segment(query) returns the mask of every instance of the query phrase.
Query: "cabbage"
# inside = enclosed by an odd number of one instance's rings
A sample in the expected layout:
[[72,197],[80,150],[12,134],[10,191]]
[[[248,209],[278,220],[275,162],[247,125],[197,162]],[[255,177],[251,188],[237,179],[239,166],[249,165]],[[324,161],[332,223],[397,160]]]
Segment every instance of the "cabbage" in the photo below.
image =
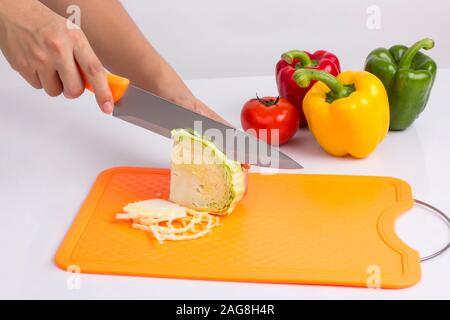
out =
[[172,137],[174,141],[172,152],[170,191],[170,200],[184,207],[201,212],[205,212],[217,214],[228,214],[232,212],[244,195],[246,190],[246,172],[238,161],[231,160],[210,141],[194,132],[183,129],[177,129],[172,131]]

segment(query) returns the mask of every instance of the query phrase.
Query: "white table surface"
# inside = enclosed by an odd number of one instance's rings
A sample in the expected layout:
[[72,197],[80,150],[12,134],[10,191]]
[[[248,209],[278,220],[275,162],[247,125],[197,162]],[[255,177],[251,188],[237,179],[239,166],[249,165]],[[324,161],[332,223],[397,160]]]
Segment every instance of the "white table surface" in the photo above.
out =
[[[12,85],[5,79],[0,79],[0,203],[2,219],[0,223],[0,298],[51,298],[74,299],[88,298],[201,299],[337,299],[450,298],[450,252],[422,265],[422,280],[415,287],[399,290],[378,290],[361,288],[216,282],[82,274],[79,290],[69,290],[67,285],[68,274],[55,266],[52,258],[98,173],[107,168],[117,166],[167,167],[169,163],[171,142],[152,133],[100,113],[91,95],[87,94],[73,102],[60,97],[51,99],[42,92],[27,87]],[[391,133],[370,158],[363,160],[333,158],[322,151],[307,131],[303,130],[284,150],[306,167],[301,173],[368,175],[381,175],[402,178],[411,184],[415,197],[427,201],[450,213],[450,70],[440,70],[428,108],[410,130],[400,133]],[[256,77],[187,81],[194,93],[233,123],[238,126],[241,106],[257,92],[261,95],[276,95],[276,87],[272,77]],[[423,209],[414,209],[397,220],[397,232],[404,241],[425,255],[441,247],[448,239],[448,230],[443,222]]]

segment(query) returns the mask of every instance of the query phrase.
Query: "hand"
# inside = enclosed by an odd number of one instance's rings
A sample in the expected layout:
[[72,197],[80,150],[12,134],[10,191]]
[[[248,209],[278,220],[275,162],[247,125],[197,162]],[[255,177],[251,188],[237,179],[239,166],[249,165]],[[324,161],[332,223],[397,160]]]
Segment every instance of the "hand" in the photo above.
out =
[[222,123],[223,123],[231,127],[235,127],[232,124],[227,121],[201,101],[199,99],[195,98],[193,99],[195,99],[191,106],[192,106],[191,109],[196,112],[210,118]]
[[[151,92],[180,105],[222,122],[227,122],[194,96],[176,72],[151,45],[128,14],[119,0],[108,0],[108,10],[104,11],[104,1],[80,0],[39,0],[59,14],[64,15],[68,5],[75,4],[83,8],[83,21],[89,21],[83,25],[85,33],[100,59],[111,72],[130,79],[131,83],[143,89]],[[117,50],[117,44],[127,50]],[[1,3],[6,1],[0,0],[0,15],[1,13]],[[14,0],[14,2],[22,2],[25,0]],[[112,21],[120,21],[120,23],[109,23]],[[29,2],[34,0],[26,0]]]
[[31,85],[37,89],[44,88],[47,94],[53,97],[63,93],[65,97],[72,99],[79,97],[84,91],[85,86],[83,76],[92,84],[98,104],[104,113],[110,113],[114,110],[112,95],[106,79],[105,69],[95,54],[83,32],[73,24],[69,25],[67,20],[58,15],[36,0],[15,0],[13,1],[0,1],[0,47],[11,66]]
[[145,81],[142,82],[142,88],[151,92],[174,103],[212,119],[230,126],[233,126],[199,99],[195,97],[186,85],[175,72],[174,70],[166,65],[163,65],[164,69],[160,72],[147,77]]
[[181,100],[174,99],[171,101],[186,108],[212,119],[225,124],[232,127],[234,126],[228,122],[204,103],[200,100],[195,97],[196,96],[191,95],[191,96]]

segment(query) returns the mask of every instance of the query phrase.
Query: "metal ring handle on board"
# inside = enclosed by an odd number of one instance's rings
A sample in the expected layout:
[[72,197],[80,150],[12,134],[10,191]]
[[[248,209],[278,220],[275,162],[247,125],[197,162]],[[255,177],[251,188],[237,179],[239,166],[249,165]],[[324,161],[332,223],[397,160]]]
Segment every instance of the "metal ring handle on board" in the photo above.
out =
[[[415,204],[418,205],[422,206],[429,210],[442,219],[446,222],[450,231],[450,218],[442,211],[432,205],[420,200],[414,199]],[[424,257],[419,261],[423,262],[428,261],[433,259],[441,255],[450,248],[450,239],[449,241],[444,248],[434,253]]]

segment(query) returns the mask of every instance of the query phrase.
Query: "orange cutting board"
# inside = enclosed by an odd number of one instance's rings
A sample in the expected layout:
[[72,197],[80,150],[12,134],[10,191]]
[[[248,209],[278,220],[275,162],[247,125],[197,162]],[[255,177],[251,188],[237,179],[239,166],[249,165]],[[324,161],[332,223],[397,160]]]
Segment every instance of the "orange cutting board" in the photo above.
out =
[[213,280],[357,286],[379,286],[385,288],[400,288],[412,286],[420,280],[420,259],[418,253],[402,242],[395,233],[394,224],[397,217],[412,207],[413,199],[409,185],[401,180],[385,177],[332,176],[324,175],[293,175],[287,174],[269,175],[249,174],[248,193],[232,214],[221,219],[221,225],[203,238],[187,241],[158,243],[151,234],[131,228],[130,222],[115,220],[115,216],[127,203],[152,198],[169,198],[169,169],[123,168],[112,168],[100,174],[79,213],[56,254],[56,264],[65,270],[72,266],[78,267],[82,273],[92,273],[160,277]]

